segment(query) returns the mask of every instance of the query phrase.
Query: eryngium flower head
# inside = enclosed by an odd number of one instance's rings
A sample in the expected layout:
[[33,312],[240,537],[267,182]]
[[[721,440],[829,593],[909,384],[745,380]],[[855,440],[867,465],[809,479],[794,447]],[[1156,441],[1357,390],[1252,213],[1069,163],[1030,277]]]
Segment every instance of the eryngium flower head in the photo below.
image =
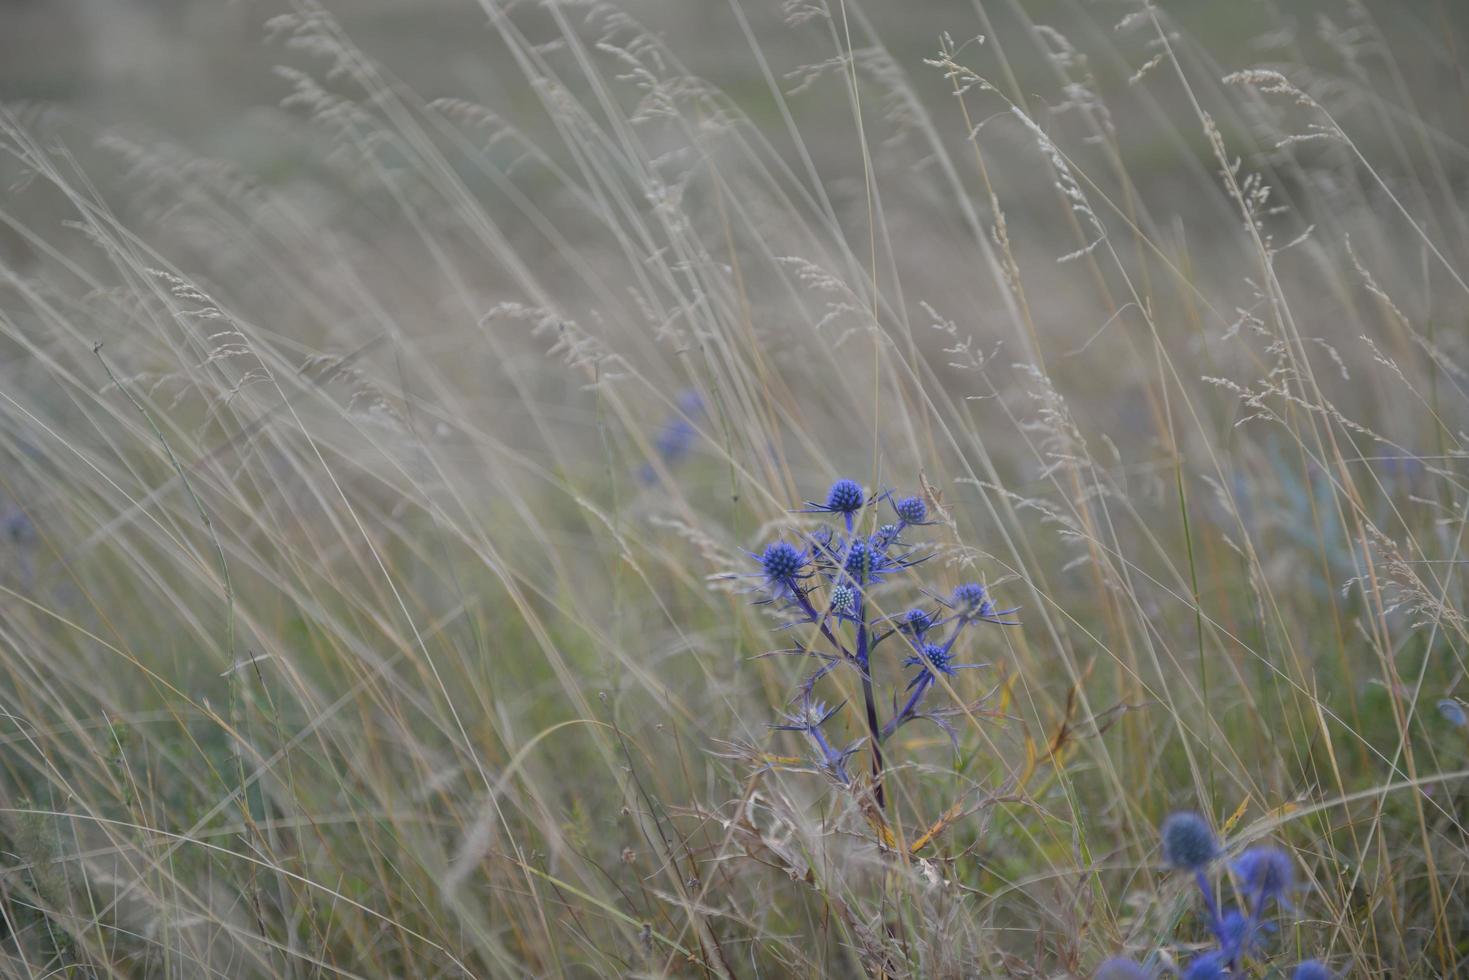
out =
[[997,611],[984,586],[978,583],[962,583],[954,589],[950,603],[959,618],[966,623],[978,620],[988,620],[994,622],[1002,622],[1001,617],[1017,611],[1011,610]]
[[927,670],[931,664],[933,669],[953,676],[955,671],[951,665],[951,655],[948,649],[943,645],[930,643],[923,646],[923,656],[914,655],[905,660],[905,666],[917,666]]
[[1244,893],[1262,906],[1270,900],[1288,903],[1288,892],[1292,889],[1294,881],[1294,867],[1292,859],[1282,849],[1269,845],[1259,845],[1248,849],[1235,860],[1232,866],[1234,871],[1242,880]]
[[1094,980],[1152,980],[1153,974],[1135,961],[1124,957],[1115,957],[1105,961],[1099,966],[1094,975]]
[[1469,716],[1466,712],[1464,707],[1457,699],[1446,698],[1437,702],[1437,708],[1442,717],[1455,726],[1461,728],[1469,726]]
[[953,610],[957,619],[962,623],[985,621],[999,625],[1014,626],[1019,624],[1006,618],[1017,612],[1018,608],[999,610],[988,597],[987,589],[982,584],[970,582],[956,586],[949,600],[939,599],[945,606]]
[[1198,871],[1207,866],[1218,855],[1218,848],[1208,823],[1199,814],[1185,811],[1175,813],[1166,818],[1161,829],[1163,857],[1168,864],[1185,870]]
[[961,615],[979,614],[986,603],[986,591],[983,586],[977,583],[964,583],[955,588],[952,598],[952,604]]
[[857,537],[851,541],[844,562],[844,571],[851,584],[859,588],[865,584],[874,584],[880,582],[885,575],[894,570],[894,562],[887,554],[880,541]]
[[863,506],[864,500],[864,494],[860,485],[851,479],[839,479],[830,488],[824,509],[830,512],[851,516]]
[[1334,980],[1334,975],[1329,968],[1318,960],[1313,959],[1299,963],[1292,975],[1293,980]]
[[894,504],[894,509],[900,520],[909,525],[918,525],[923,523],[927,516],[927,506],[921,498],[916,496],[909,496],[897,500]]
[[846,585],[837,585],[832,588],[830,596],[830,607],[833,613],[840,617],[852,617],[855,612],[857,595],[854,589]]
[[768,586],[778,595],[793,593],[807,561],[806,553],[785,541],[776,541],[767,546],[760,559],[761,569]]
[[913,608],[906,612],[901,619],[900,628],[913,636],[916,640],[921,640],[924,635],[933,625],[933,618],[930,613],[920,608]]
[[1225,956],[1218,952],[1211,952],[1201,955],[1193,960],[1183,974],[1183,980],[1221,980],[1227,976]]

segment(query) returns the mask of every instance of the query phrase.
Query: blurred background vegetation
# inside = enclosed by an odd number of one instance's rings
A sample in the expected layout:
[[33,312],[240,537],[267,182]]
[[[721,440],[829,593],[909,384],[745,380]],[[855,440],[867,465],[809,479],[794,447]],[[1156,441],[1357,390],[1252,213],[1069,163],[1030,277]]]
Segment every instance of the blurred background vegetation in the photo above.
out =
[[[3,962],[129,973],[490,975],[724,973],[726,955],[767,974],[1082,975],[1114,951],[1183,962],[1202,939],[1180,883],[1159,872],[1154,828],[1169,809],[1199,807],[1231,838],[1288,842],[1313,890],[1280,946],[1393,975],[1450,975],[1469,955],[1463,728],[1434,708],[1469,691],[1462,586],[1465,433],[1469,5],[1449,0],[1169,0],[1154,32],[1138,0],[986,0],[853,4],[648,0],[620,3],[661,45],[616,20],[608,5],[365,0],[311,3],[0,0],[0,99],[15,114],[0,167],[0,494],[6,730],[0,780],[15,956]],[[993,716],[964,729],[961,750],[918,736],[892,794],[899,836],[969,802],[930,850],[882,851],[856,798],[760,754],[797,668],[764,659],[770,625],[722,580],[837,474],[916,491],[920,476],[953,513],[934,575],[985,577],[1026,624],[987,639]],[[672,480],[640,480],[656,430],[688,386],[704,397],[698,450]],[[1318,102],[1221,81],[1244,68],[1279,69]],[[525,79],[531,53],[568,80],[567,102]],[[994,83],[954,98],[960,63]]]

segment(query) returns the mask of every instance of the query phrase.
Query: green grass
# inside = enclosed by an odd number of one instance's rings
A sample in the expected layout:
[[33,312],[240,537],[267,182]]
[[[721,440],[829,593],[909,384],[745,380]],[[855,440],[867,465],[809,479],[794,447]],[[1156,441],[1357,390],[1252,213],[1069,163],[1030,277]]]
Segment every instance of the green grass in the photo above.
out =
[[[1176,808],[1204,811],[1232,851],[1265,839],[1289,848],[1307,885],[1249,976],[1278,976],[1309,955],[1350,976],[1451,976],[1469,952],[1464,789],[1466,736],[1435,705],[1465,693],[1465,342],[1465,161],[1453,18],[1376,24],[1369,9],[1328,5],[1349,46],[1302,34],[1287,44],[1266,4],[1213,28],[1057,3],[1038,32],[1022,4],[952,10],[952,46],[849,2],[792,25],[751,6],[710,57],[727,90],[695,82],[700,58],[601,11],[483,7],[504,91],[414,93],[305,0],[274,26],[284,99],[259,174],[56,108],[0,108],[0,221],[14,245],[0,260],[0,936],[3,976],[1087,976],[1108,955],[1184,965],[1208,938],[1190,882],[1162,867],[1155,829]],[[815,772],[797,738],[769,730],[802,672],[742,584],[727,579],[837,476],[931,494],[946,513],[926,575],[937,589],[982,579],[1025,625],[984,633],[971,670],[937,692],[961,714],[957,741],[913,725],[891,744],[886,807]],[[696,454],[648,485],[637,474],[683,388],[707,404]],[[896,650],[881,647],[877,686],[902,688]],[[856,678],[836,673],[822,696],[861,703]],[[1259,62],[1298,85],[1223,77]],[[848,708],[832,735],[860,736],[860,712]],[[801,64],[826,66],[795,94]]]

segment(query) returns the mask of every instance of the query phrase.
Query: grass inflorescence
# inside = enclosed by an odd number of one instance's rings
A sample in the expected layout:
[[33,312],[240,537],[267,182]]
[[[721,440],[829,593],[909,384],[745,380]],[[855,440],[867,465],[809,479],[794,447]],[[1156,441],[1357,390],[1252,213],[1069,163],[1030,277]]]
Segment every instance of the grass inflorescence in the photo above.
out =
[[0,974],[8,976],[1429,977],[1465,972],[1468,619],[1464,603],[1469,383],[1464,18],[1452,5],[1312,4],[1023,3],[706,5],[692,31],[681,5],[466,2],[478,34],[453,37],[443,71],[411,84],[349,30],[353,5],[294,0],[264,25],[272,104],[237,122],[223,159],[77,107],[0,101],[0,857]]

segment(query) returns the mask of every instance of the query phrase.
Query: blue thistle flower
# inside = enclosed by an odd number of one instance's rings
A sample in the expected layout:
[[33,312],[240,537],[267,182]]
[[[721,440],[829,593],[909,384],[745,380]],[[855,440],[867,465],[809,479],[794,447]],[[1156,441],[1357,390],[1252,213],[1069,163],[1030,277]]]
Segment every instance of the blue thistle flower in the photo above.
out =
[[1245,894],[1252,897],[1254,902],[1253,915],[1258,920],[1266,905],[1272,901],[1289,906],[1288,894],[1294,885],[1294,867],[1292,859],[1282,849],[1269,845],[1258,845],[1248,849],[1233,862],[1232,869],[1241,880]]
[[1195,958],[1189,965],[1182,975],[1183,980],[1221,980],[1228,975],[1227,968],[1227,962],[1223,954],[1219,952],[1209,952]]
[[955,588],[952,597],[952,603],[961,616],[978,614],[988,602],[985,588],[979,583],[963,583]]
[[909,496],[897,500],[893,505],[895,512],[904,525],[922,525],[927,517],[927,505],[919,496]]
[[916,707],[916,700],[934,680],[936,672],[952,677],[957,675],[957,670],[984,668],[987,664],[963,663],[954,663],[952,655],[953,637],[949,642],[942,644],[925,643],[921,647],[921,655],[917,652],[904,660],[904,667],[919,667],[919,672],[908,684],[908,689],[919,688],[915,696],[910,702],[910,707]]
[[907,611],[902,617],[899,628],[914,637],[915,641],[921,642],[924,635],[934,624],[933,616],[925,610],[920,608],[914,608]]
[[1218,855],[1218,848],[1208,823],[1197,812],[1181,811],[1170,815],[1164,822],[1161,828],[1162,847],[1164,860],[1170,865],[1183,870],[1200,871],[1209,865]]
[[916,655],[908,657],[904,662],[904,666],[917,666],[925,670],[933,669],[951,676],[955,674],[955,670],[950,663],[951,657],[947,646],[936,644],[924,644],[922,656]]
[[832,588],[830,596],[830,607],[833,613],[842,618],[850,618],[855,614],[857,598],[857,592],[848,585],[837,585]]
[[768,587],[778,596],[794,594],[798,588],[798,582],[809,559],[807,553],[784,541],[775,541],[768,545],[759,559],[763,576]]
[[957,618],[964,623],[983,621],[1004,625],[1019,625],[1004,618],[1016,612],[1017,609],[998,610],[990,599],[984,586],[978,583],[962,583],[955,588],[949,600],[941,600],[954,611]]
[[1334,980],[1335,975],[1325,964],[1315,959],[1311,959],[1302,962],[1297,966],[1292,975],[1293,980]]
[[655,448],[665,461],[669,463],[677,462],[689,452],[697,436],[697,431],[691,422],[684,418],[671,418],[660,431],[654,442]]
[[35,527],[28,514],[19,506],[11,505],[0,512],[0,524],[11,541],[19,545],[28,545],[34,543],[36,536]]
[[1469,725],[1469,717],[1462,703],[1452,698],[1445,698],[1437,702],[1437,708],[1442,717],[1456,727],[1463,728]]
[[1154,974],[1133,960],[1123,957],[1113,957],[1100,964],[1094,974],[1094,980],[1152,980]]
[[859,585],[864,581],[868,563],[868,551],[865,540],[857,539],[852,541],[844,561],[844,570],[849,578]]
[[840,479],[833,484],[828,493],[825,509],[830,512],[848,515],[855,514],[864,504],[864,494],[860,485],[851,479]]
[[868,501],[860,484],[853,480],[844,478],[836,481],[829,490],[825,504],[809,501],[802,513],[825,513],[842,515],[849,533],[853,526],[855,515]]
[[865,584],[877,584],[898,565],[888,555],[881,543],[875,539],[854,538],[849,545],[843,564],[845,576],[849,582],[859,589]]

